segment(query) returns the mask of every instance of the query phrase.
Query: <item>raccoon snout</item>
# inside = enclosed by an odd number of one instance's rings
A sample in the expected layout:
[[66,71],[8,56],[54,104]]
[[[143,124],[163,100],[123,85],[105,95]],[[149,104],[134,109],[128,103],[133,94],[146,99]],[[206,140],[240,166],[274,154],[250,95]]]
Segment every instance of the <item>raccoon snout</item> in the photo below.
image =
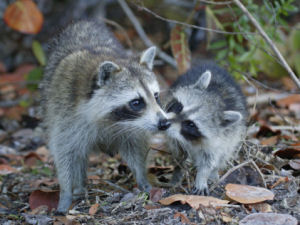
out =
[[158,125],[158,129],[161,130],[166,130],[171,126],[171,122],[169,120],[165,119],[161,119],[160,121],[159,119]]

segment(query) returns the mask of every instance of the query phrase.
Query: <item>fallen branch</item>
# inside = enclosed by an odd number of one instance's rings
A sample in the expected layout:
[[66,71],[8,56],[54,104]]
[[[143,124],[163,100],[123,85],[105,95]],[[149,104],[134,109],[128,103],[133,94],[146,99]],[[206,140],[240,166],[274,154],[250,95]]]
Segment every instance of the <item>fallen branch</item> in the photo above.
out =
[[[118,0],[119,3],[122,8],[134,26],[134,27],[138,34],[148,48],[149,47],[154,46],[154,44],[147,36],[145,32],[139,22],[135,16],[132,11],[124,0]],[[157,49],[157,53],[160,58],[175,68],[176,68],[176,63],[174,59],[170,56],[165,53],[158,48]]]
[[248,105],[252,105],[257,104],[255,105],[267,103],[271,101],[276,101],[278,100],[286,97],[290,95],[286,93],[267,93],[265,94],[257,95],[248,97],[247,100]]
[[236,4],[244,13],[251,21],[261,35],[270,46],[274,52],[281,62],[284,67],[287,71],[299,89],[300,89],[300,82],[299,80],[286,61],[283,57],[280,52],[272,41],[257,21],[242,3],[238,0],[233,0]]

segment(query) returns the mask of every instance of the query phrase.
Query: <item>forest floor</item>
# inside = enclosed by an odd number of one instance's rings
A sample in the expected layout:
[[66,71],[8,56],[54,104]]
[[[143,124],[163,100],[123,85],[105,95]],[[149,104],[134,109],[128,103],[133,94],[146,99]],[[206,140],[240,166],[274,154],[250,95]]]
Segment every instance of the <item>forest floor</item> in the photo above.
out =
[[[210,192],[212,196],[220,200],[229,200],[225,203],[206,205],[203,199],[198,199],[192,195],[193,203],[185,204],[186,196],[180,196],[167,203],[162,199],[179,193],[189,195],[194,175],[194,170],[186,170],[186,175],[181,184],[176,187],[168,186],[174,166],[171,162],[169,154],[163,151],[151,150],[148,168],[148,178],[154,187],[149,194],[143,193],[138,190],[133,176],[126,165],[121,160],[119,156],[111,157],[104,154],[91,156],[88,172],[88,197],[73,203],[72,208],[66,216],[57,216],[53,213],[58,202],[59,187],[52,158],[43,139],[43,131],[40,126],[40,121],[36,118],[37,102],[36,104],[37,93],[28,91],[25,87],[17,86],[13,83],[20,80],[32,68],[31,64],[19,67],[12,75],[2,71],[1,87],[0,91],[2,95],[0,113],[0,224],[156,224],[251,224],[259,218],[269,222],[265,224],[297,224],[300,218],[300,94],[288,94],[294,87],[290,79],[285,78],[280,81],[284,84],[285,91],[261,90],[257,94],[257,89],[248,84],[243,83],[243,89],[247,96],[250,114],[248,134],[237,156],[226,169],[220,172],[220,181],[210,185]],[[31,101],[30,107],[21,102],[14,104],[15,95],[23,96],[25,93]],[[254,191],[243,185],[263,187]],[[229,192],[233,192],[239,197],[235,198]],[[229,183],[242,185],[233,187]],[[269,190],[275,195],[271,198]],[[265,213],[272,217],[264,217]]]

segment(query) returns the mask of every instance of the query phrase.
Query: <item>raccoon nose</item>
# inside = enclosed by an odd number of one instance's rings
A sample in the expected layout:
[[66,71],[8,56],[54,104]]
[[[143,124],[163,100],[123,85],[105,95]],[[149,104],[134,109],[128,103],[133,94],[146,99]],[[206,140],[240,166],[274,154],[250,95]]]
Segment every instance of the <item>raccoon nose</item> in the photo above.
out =
[[161,119],[163,120],[159,120],[158,125],[158,129],[161,130],[166,130],[170,127],[171,123],[170,121],[166,119]]

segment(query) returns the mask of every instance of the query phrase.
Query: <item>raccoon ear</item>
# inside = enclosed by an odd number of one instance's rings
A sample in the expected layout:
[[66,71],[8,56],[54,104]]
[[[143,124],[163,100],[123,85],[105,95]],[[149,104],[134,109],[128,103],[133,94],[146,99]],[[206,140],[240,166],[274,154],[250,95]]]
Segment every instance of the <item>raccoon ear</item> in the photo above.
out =
[[198,86],[202,88],[202,89],[206,89],[210,83],[211,79],[211,75],[212,76],[210,71],[209,70],[205,71],[198,79],[197,82],[193,85],[194,87]]
[[120,71],[120,67],[116,64],[113,62],[109,61],[105,61],[102,63],[101,64],[99,68],[98,75],[97,85],[100,87],[103,86],[112,74],[118,71]]
[[144,64],[146,65],[148,69],[152,70],[153,66],[154,59],[156,54],[156,47],[154,46],[151,47],[145,50],[142,54],[140,58],[140,64]]
[[241,120],[243,117],[240,112],[236,111],[224,111],[223,114],[223,119],[222,124],[225,126],[227,126],[235,123]]

